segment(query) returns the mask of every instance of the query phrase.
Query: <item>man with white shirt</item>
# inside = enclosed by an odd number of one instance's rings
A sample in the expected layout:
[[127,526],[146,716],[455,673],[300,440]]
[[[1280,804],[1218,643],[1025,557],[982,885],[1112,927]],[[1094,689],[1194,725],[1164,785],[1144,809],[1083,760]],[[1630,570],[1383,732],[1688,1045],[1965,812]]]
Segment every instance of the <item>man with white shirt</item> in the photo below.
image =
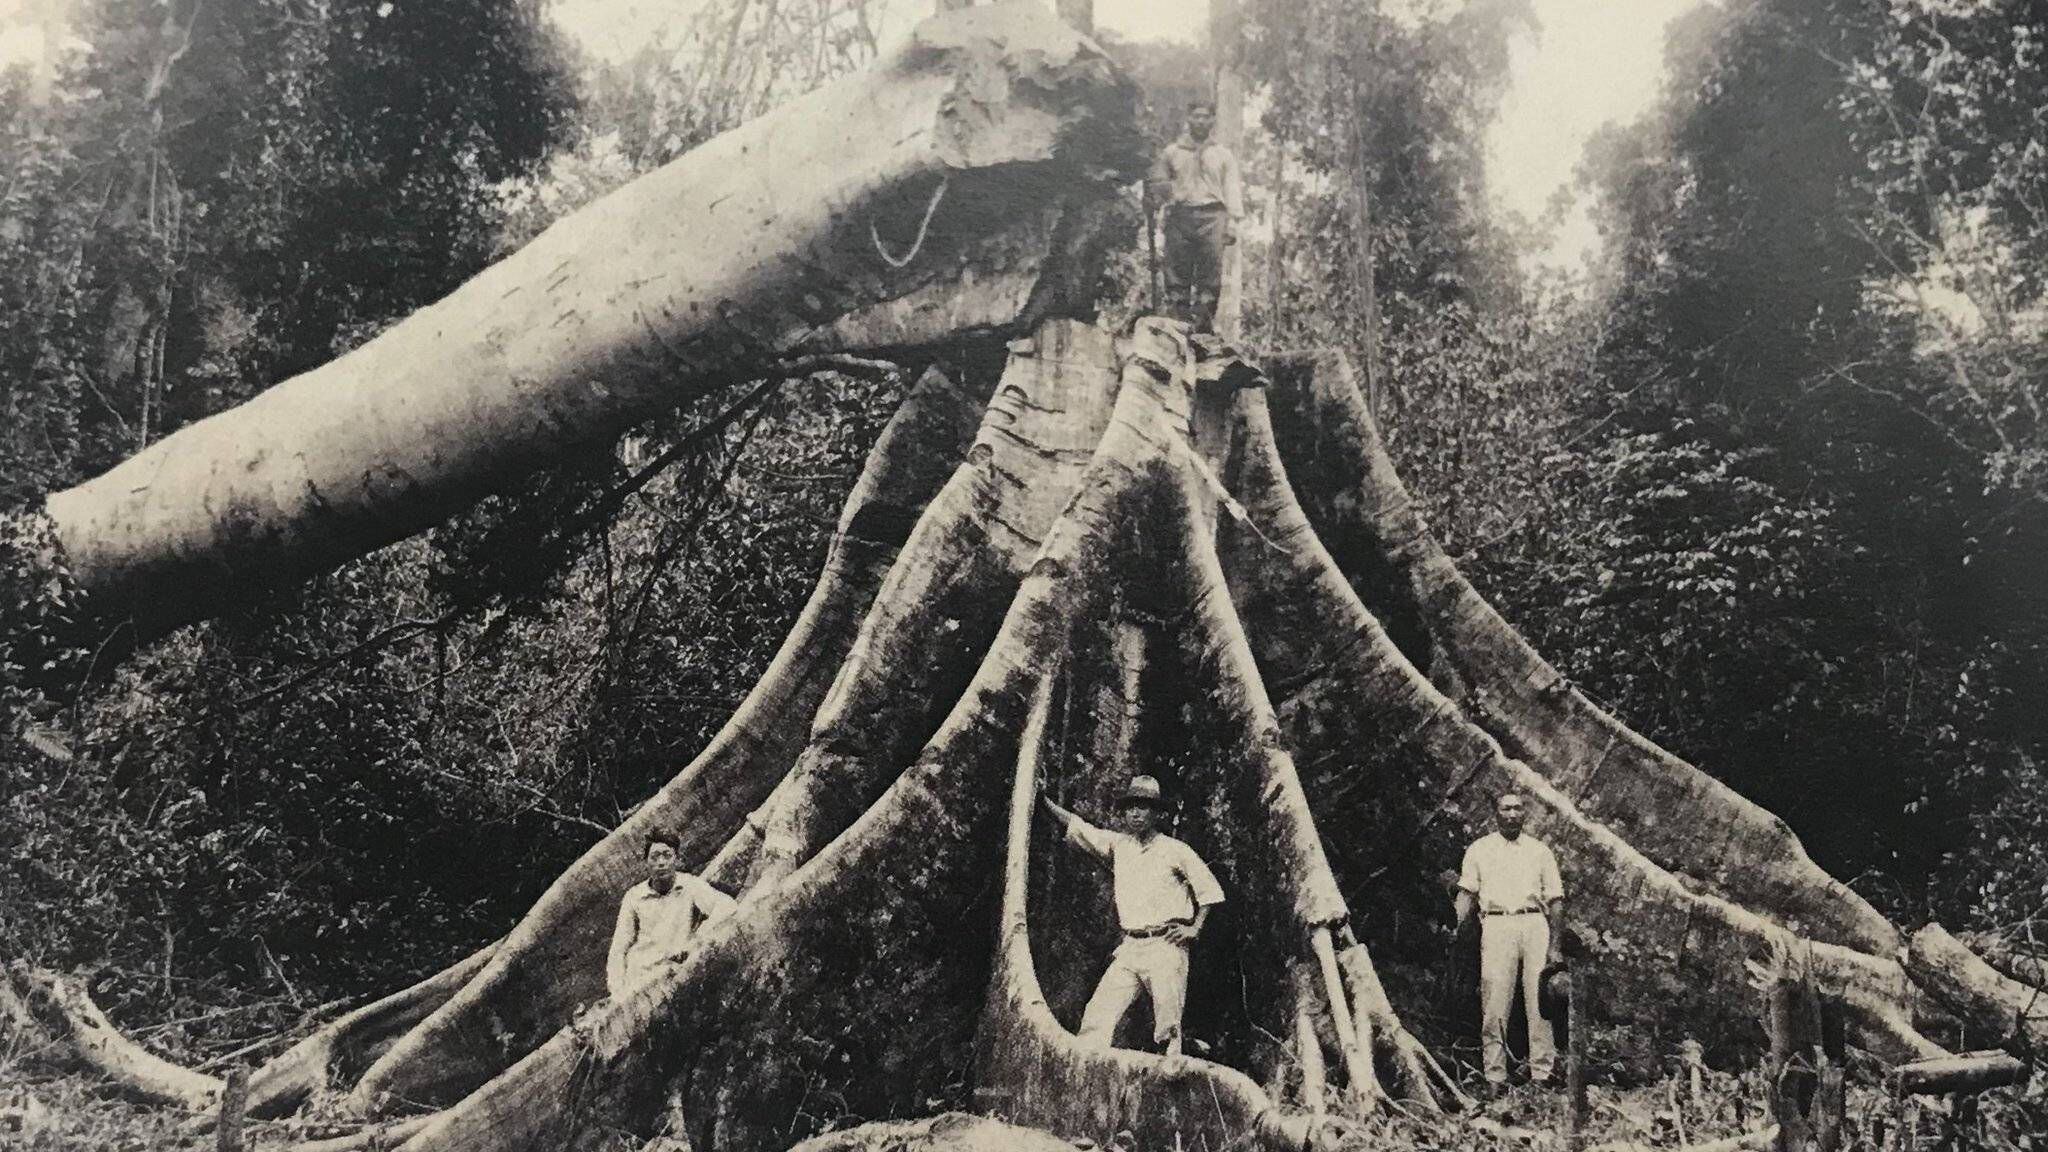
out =
[[1540,980],[1551,955],[1559,955],[1563,890],[1557,861],[1549,847],[1523,832],[1526,805],[1523,796],[1509,791],[1495,800],[1496,831],[1475,841],[1465,853],[1455,904],[1459,928],[1463,929],[1476,910],[1481,917],[1481,987],[1483,1072],[1489,1085],[1497,1088],[1507,1081],[1506,1021],[1518,984],[1522,993],[1528,1030],[1530,1078],[1538,1083],[1550,1079],[1555,1063],[1555,1038],[1539,1010]]
[[1109,1047],[1116,1027],[1143,988],[1150,995],[1155,1040],[1170,1056],[1181,1053],[1181,1026],[1189,963],[1189,948],[1201,932],[1211,907],[1223,901],[1223,892],[1210,870],[1187,844],[1159,832],[1161,793],[1156,779],[1138,775],[1129,782],[1119,808],[1126,833],[1098,829],[1070,811],[1042,797],[1044,805],[1062,823],[1067,841],[1112,867],[1115,906],[1124,935],[1084,1012],[1078,1037],[1086,1044]]
[[1220,295],[1225,248],[1238,242],[1236,231],[1242,213],[1242,186],[1238,160],[1228,148],[1211,139],[1215,120],[1214,104],[1203,102],[1191,106],[1184,136],[1160,152],[1146,186],[1154,203],[1163,204],[1162,218],[1168,310],[1189,322],[1199,332],[1212,332]]
[[700,929],[734,907],[735,901],[700,877],[677,869],[678,843],[670,834],[659,832],[648,835],[645,852],[648,879],[630,888],[622,898],[606,967],[607,989],[614,999],[622,997],[686,958]]

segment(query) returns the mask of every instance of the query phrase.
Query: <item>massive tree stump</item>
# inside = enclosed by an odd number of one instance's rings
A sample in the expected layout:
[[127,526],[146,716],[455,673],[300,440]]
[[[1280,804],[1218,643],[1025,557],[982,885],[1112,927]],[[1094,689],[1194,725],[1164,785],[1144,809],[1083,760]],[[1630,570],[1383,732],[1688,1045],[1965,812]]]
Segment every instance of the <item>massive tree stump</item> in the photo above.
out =
[[[598,1149],[683,1127],[697,1148],[777,1150],[844,1123],[974,1112],[1068,1141],[1278,1149],[1341,1144],[1354,1122],[1389,1107],[1425,1117],[1463,1102],[1380,979],[1374,956],[1403,946],[1394,921],[1446,913],[1435,883],[1508,788],[1530,798],[1531,830],[1559,851],[1587,994],[1574,1010],[1653,1053],[1696,1036],[1718,1060],[1759,1057],[1766,1041],[1745,964],[1796,952],[1857,1043],[1892,1061],[1934,1057],[1958,1021],[2018,1046],[2040,1036],[2032,993],[1936,932],[1914,943],[1812,862],[1783,823],[1634,733],[1573,690],[1466,583],[1421,523],[1339,354],[1274,355],[1264,370],[1168,321],[1145,317],[1123,332],[1052,318],[1010,342],[1001,375],[926,370],[881,437],[845,509],[815,593],[767,674],[703,753],[564,874],[504,939],[414,987],[345,1016],[256,1073],[248,1109],[264,1117],[336,1088],[368,1119],[404,1116],[409,1149]],[[943,16],[878,73],[819,100],[604,209],[328,370],[249,408],[318,443],[251,452],[213,425],[51,503],[49,524],[95,596],[162,587],[174,605],[197,573],[276,577],[413,530],[510,470],[645,409],[680,357],[695,375],[761,371],[785,352],[1018,335],[1073,287],[1089,231],[1063,205],[1124,166],[1130,92],[1087,42],[1017,8]],[[1081,1046],[1071,1030],[1116,938],[1104,881],[1033,818],[1039,790],[1099,819],[1130,774],[1164,780],[1186,839],[1215,867],[1229,895],[1197,949],[1187,1030],[1203,1058]],[[639,876],[643,835],[658,826],[681,834],[683,862],[743,898],[673,976],[617,1002],[603,997],[604,950],[619,895]],[[786,190],[803,205],[718,240],[737,250],[703,258],[704,287],[656,300],[654,283],[702,253],[621,257],[630,231],[672,212],[769,201],[777,157],[848,134],[862,146]],[[331,442],[349,413],[423,418],[396,473],[382,435]],[[902,200],[931,266],[862,264]],[[415,398],[383,383],[424,363],[457,386]],[[918,222],[942,198],[963,212],[944,236]],[[532,298],[573,283],[589,298],[533,310]],[[473,418],[489,433],[448,446],[445,427]],[[934,1146],[970,1138],[947,1124],[913,1133]]]
[[[275,1113],[315,1084],[354,1080],[353,1103],[372,1117],[431,1110],[408,1149],[596,1148],[682,1124],[697,1147],[776,1150],[844,1121],[971,1111],[1075,1141],[1292,1148],[1340,1143],[1357,1120],[1397,1102],[1415,1115],[1459,1106],[1460,1096],[1382,986],[1370,952],[1397,910],[1428,915],[1427,879],[1454,857],[1504,788],[1532,799],[1532,830],[1560,851],[1590,990],[1578,1010],[1652,1048],[1696,1035],[1721,1059],[1763,1056],[1767,1038],[1745,963],[1797,951],[1861,1045],[1894,1060],[1940,1054],[1923,1029],[2007,1009],[2020,987],[1955,963],[1924,990],[1872,926],[1867,906],[1811,865],[1783,827],[1572,697],[1552,673],[1527,700],[1565,702],[1548,744],[1516,759],[1493,733],[1535,658],[1440,557],[1394,477],[1341,356],[1278,356],[1263,374],[1226,348],[1192,345],[1178,324],[1147,318],[1125,333],[1060,319],[1013,343],[999,380],[926,372],[881,438],[848,505],[814,598],[769,673],[704,755],[574,867],[490,953],[335,1027],[259,1074],[252,1109]],[[1160,775],[1182,814],[1177,832],[1214,864],[1230,896],[1198,948],[1188,1030],[1205,1058],[1083,1047],[1071,1031],[1116,938],[1103,880],[1033,818],[1039,789],[1098,818],[1133,771]],[[615,899],[636,877],[642,835],[656,825],[681,831],[686,862],[744,898],[674,978],[617,1002],[602,999],[603,952]],[[1597,769],[1622,788],[1665,789],[1661,821],[1724,828],[1779,870],[1761,881],[1665,830],[1646,835],[1655,857],[1618,829],[1648,821],[1582,782]],[[1420,634],[1457,624],[1507,656],[1465,660],[1455,697],[1438,690],[1373,608]],[[1604,726],[1612,742],[1560,730],[1565,722]],[[1605,767],[1569,752],[1594,745]]]

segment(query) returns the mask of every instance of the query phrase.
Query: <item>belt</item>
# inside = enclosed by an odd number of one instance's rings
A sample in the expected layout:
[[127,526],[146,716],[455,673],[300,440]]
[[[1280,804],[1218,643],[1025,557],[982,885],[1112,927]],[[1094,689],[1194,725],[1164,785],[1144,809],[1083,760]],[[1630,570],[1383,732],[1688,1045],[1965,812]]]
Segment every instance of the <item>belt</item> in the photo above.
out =
[[1183,202],[1174,202],[1167,205],[1168,211],[1211,211],[1222,212],[1227,211],[1227,205],[1221,202],[1212,201],[1199,203]]
[[1186,926],[1186,922],[1169,922],[1167,923],[1139,929],[1126,929],[1124,933],[1127,938],[1136,939],[1147,939],[1164,937],[1171,928]]
[[1544,910],[1539,907],[1528,907],[1516,910],[1487,909],[1482,912],[1484,916],[1544,915]]

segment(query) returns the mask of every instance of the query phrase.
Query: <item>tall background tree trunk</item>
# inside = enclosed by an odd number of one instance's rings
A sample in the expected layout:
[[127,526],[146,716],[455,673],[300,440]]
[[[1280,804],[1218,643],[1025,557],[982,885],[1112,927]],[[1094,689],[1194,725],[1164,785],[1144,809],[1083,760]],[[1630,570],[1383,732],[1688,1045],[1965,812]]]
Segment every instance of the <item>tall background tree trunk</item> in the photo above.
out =
[[[1244,168],[1246,128],[1244,120],[1245,90],[1242,62],[1243,17],[1240,0],[1209,0],[1208,29],[1213,65],[1214,98],[1216,106],[1215,137],[1239,159],[1240,171]],[[1215,324],[1216,331],[1226,339],[1235,340],[1242,334],[1244,247],[1241,219],[1231,222],[1239,241],[1225,249]]]

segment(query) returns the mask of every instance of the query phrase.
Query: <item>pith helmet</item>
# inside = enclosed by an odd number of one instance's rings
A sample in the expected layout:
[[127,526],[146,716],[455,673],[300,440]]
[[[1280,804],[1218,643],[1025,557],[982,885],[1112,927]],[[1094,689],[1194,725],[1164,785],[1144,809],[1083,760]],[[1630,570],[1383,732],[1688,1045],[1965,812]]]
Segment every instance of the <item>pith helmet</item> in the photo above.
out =
[[1131,777],[1120,800],[1121,805],[1144,804],[1154,806],[1160,805],[1162,798],[1161,787],[1155,778],[1145,775]]

